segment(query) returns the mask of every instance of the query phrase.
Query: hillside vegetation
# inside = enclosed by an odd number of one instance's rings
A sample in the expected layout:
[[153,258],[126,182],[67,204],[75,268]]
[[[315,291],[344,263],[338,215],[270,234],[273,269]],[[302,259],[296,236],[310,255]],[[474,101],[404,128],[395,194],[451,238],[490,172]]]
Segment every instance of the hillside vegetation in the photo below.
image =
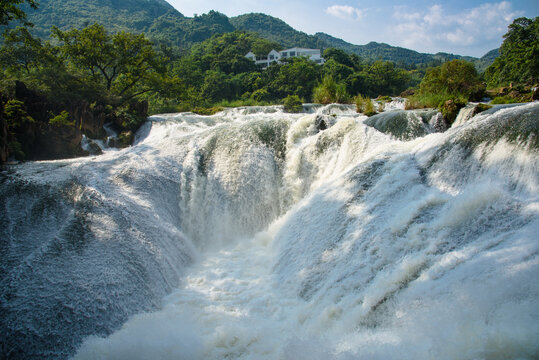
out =
[[229,18],[225,15],[214,11],[191,18],[184,16],[165,1],[159,0],[42,0],[37,11],[26,7],[29,21],[35,24],[34,34],[43,39],[47,39],[51,26],[56,26],[62,30],[67,30],[73,27],[80,29],[96,22],[104,25],[112,32],[124,31],[136,33],[143,32],[154,41],[185,50],[215,35],[237,30],[255,32],[263,38],[279,44],[283,48],[295,46],[320,49],[337,48],[373,61],[377,60],[392,61],[403,66],[426,65],[437,65],[453,59],[462,59],[479,63],[480,71],[490,64],[491,58],[479,59],[444,53],[434,54],[427,54],[382,43],[371,42],[365,45],[354,45],[324,33],[310,35],[294,29],[280,19],[262,13],[251,13]]
[[[478,100],[485,96],[485,81],[496,86],[503,86],[502,92],[490,88],[490,94],[501,102],[529,101],[538,97],[531,89],[537,89],[537,19],[518,18],[510,27],[502,46],[501,55],[482,77],[471,62],[461,59],[447,60],[448,54],[438,54],[438,59],[428,63],[408,65],[401,61],[374,60],[336,47],[327,47],[322,54],[327,62],[320,66],[303,57],[291,58],[263,69],[244,56],[250,50],[260,54],[292,44],[283,42],[289,34],[289,41],[312,41],[315,37],[297,32],[278,19],[260,15],[260,21],[268,20],[278,28],[267,27],[272,31],[284,31],[280,39],[270,40],[254,31],[234,31],[239,19],[252,26],[248,16],[231,20],[217,11],[187,19],[161,1],[131,0],[127,2],[118,1],[92,0],[94,5],[103,3],[129,19],[128,13],[122,11],[128,3],[153,5],[132,12],[140,29],[146,29],[147,35],[134,31],[111,31],[105,24],[91,23],[80,28],[53,27],[47,40],[37,36],[27,22],[36,17],[25,18],[19,7],[21,0],[5,0],[0,7],[0,24],[6,25],[0,52],[0,162],[12,157],[19,159],[35,159],[77,156],[81,154],[80,142],[83,136],[104,139],[103,124],[109,122],[120,134],[114,145],[128,146],[134,133],[150,113],[188,111],[209,114],[228,106],[278,104],[285,104],[288,111],[297,111],[300,102],[347,103],[355,102],[359,111],[369,115],[377,113],[371,98],[378,97],[380,103],[402,93],[416,93],[409,100],[409,107],[439,107],[448,126],[460,108],[469,100]],[[365,46],[374,52],[383,48],[390,53],[397,50],[411,56],[408,50],[372,43]],[[163,14],[147,22],[152,12]],[[26,0],[26,6],[36,6],[32,0]],[[76,4],[75,0],[67,0],[66,6]],[[98,17],[112,14],[104,11]],[[122,24],[135,24],[127,20]]]

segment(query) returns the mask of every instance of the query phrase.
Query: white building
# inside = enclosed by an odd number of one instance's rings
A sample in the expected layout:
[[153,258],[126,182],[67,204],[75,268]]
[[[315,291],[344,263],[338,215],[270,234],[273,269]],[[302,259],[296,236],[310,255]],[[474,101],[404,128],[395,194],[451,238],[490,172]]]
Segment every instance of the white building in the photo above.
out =
[[305,57],[314,62],[318,64],[323,64],[324,60],[319,49],[315,49],[299,48],[295,47],[278,52],[276,50],[272,50],[265,56],[256,56],[254,53],[250,52],[245,56],[254,61],[258,65],[262,65],[263,68],[266,68],[273,62],[281,63],[281,59],[285,59],[295,57]]

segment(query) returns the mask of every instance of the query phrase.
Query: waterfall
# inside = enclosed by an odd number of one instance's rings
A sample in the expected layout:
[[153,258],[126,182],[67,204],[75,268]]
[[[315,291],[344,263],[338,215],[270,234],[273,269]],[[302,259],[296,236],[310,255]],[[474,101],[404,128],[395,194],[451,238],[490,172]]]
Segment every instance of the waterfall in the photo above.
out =
[[0,208],[4,217],[0,225],[0,306],[0,349],[6,358],[145,359],[433,359],[531,359],[539,356],[539,286],[536,278],[539,270],[539,164],[537,136],[539,103],[504,108],[493,108],[440,133],[436,126],[439,115],[434,111],[389,111],[370,118],[355,113],[354,107],[338,105],[318,106],[306,105],[304,114],[286,114],[279,106],[230,109],[208,117],[189,113],[155,115],[140,129],[133,147],[86,158],[15,165],[0,173]]

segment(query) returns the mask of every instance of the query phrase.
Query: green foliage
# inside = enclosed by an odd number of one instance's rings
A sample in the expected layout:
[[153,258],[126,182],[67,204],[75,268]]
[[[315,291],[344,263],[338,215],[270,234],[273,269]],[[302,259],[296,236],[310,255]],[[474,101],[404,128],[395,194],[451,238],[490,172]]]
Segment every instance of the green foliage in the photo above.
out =
[[[107,24],[107,29],[114,33],[123,31],[134,33],[147,33],[152,25],[168,14],[173,14],[176,19],[184,17],[165,1],[159,0],[150,1],[130,0],[113,1],[109,0],[42,0],[37,11],[28,12],[28,19],[34,23],[35,35],[43,39],[49,36],[51,27],[55,26],[63,30],[74,28],[81,29],[95,23]],[[163,32],[165,37],[171,32],[181,30],[177,28]]]
[[49,124],[55,126],[74,126],[75,124],[75,120],[69,120],[69,112],[68,112],[64,110],[59,114],[55,116],[54,116],[49,120]]
[[371,64],[364,63],[356,65],[357,70],[355,71],[346,78],[347,87],[348,93],[356,94],[360,93],[372,97],[376,97],[380,95],[398,95],[410,85],[411,77],[410,72],[396,67],[392,62],[377,61]]
[[136,96],[155,89],[154,86],[157,78],[167,70],[164,66],[165,59],[157,55],[153,48],[151,43],[143,34],[137,35],[121,32],[110,36],[103,26],[98,24],[94,24],[82,30],[73,29],[65,32],[53,27],[53,36],[62,43],[59,47],[60,55],[82,71],[86,71],[92,80],[103,85],[107,90],[120,97],[122,102]]
[[123,130],[130,131],[136,131],[146,120],[145,114],[141,114],[134,109],[135,105],[134,103],[127,103],[115,109],[114,114],[120,123]]
[[192,108],[192,112],[200,115],[213,115],[219,112],[224,110],[224,107],[218,106],[214,106],[212,107],[207,108],[201,107],[197,107],[193,109]]
[[372,101],[369,97],[365,97],[361,95],[359,95],[354,98],[354,101],[356,105],[356,110],[358,113],[362,113],[369,117],[375,115],[376,111],[374,105]]
[[38,5],[37,1],[31,0],[2,0],[0,3],[0,25],[8,25],[11,21],[16,20],[20,21],[27,25],[31,25],[26,20],[27,17],[25,11],[21,10],[20,5],[24,3],[28,3],[31,8],[36,9]]
[[27,28],[21,27],[17,27],[16,29],[8,31],[4,34],[4,43],[0,51],[0,63],[10,70],[15,72],[20,71],[24,71],[29,75],[32,71],[32,70],[44,63],[46,59],[45,58],[49,56],[41,41],[31,35]]
[[26,130],[36,121],[27,113],[24,102],[12,99],[6,102],[1,113],[3,112],[3,116],[7,123],[8,137],[7,141],[8,153],[13,156],[18,160],[24,160],[26,157],[21,142],[27,139],[24,138]]
[[335,103],[345,103],[349,100],[349,96],[346,90],[346,85],[341,82],[337,82],[331,75],[326,75],[318,86],[314,88],[313,93],[313,98],[316,103],[326,104]]
[[427,72],[420,85],[420,94],[446,94],[452,97],[463,97],[467,99],[475,99],[480,98],[484,91],[484,86],[481,82],[473,64],[462,60],[452,60],[438,67],[428,69]]
[[269,90],[262,88],[264,89],[258,89],[253,92],[250,97],[252,99],[257,102],[266,101],[267,101],[270,99],[270,95],[268,91]]
[[273,98],[282,98],[289,95],[297,95],[301,98],[310,99],[314,88],[316,86],[320,72],[320,66],[304,58],[294,58],[289,60],[286,64],[280,66],[274,69],[275,73],[273,74],[269,74],[273,79],[269,82],[268,87],[273,95]]
[[21,128],[36,121],[32,117],[28,115],[27,111],[26,111],[24,102],[14,99],[10,99],[12,100],[8,100],[4,106],[3,113],[8,125],[8,129],[13,131]]
[[290,95],[283,99],[284,108],[286,112],[297,113],[302,111],[303,109],[303,105],[301,99],[296,95]]
[[489,86],[509,85],[511,82],[535,84],[539,78],[539,18],[530,19],[522,17],[514,20],[510,26],[508,31],[504,36],[504,41],[500,49],[500,56],[494,60],[494,62],[485,72],[485,78]]
[[118,136],[115,142],[115,146],[119,147],[120,148],[125,148],[129,146],[133,143],[134,139],[134,135],[133,131],[129,130],[127,131],[122,131]]
[[484,92],[484,84],[481,82],[473,64],[462,60],[452,60],[438,67],[428,69],[425,76],[420,84],[419,92],[407,99],[406,109],[433,107],[438,107],[447,123],[450,124],[454,121],[459,111],[469,100],[473,100],[481,97]]
[[[407,66],[414,64],[423,64],[425,65],[436,61],[439,65],[441,62],[463,57],[457,55],[449,54],[439,54],[433,55],[420,53],[412,50],[399,47],[395,47],[382,43],[371,42],[365,45],[354,45],[324,33],[318,33],[314,35],[308,35],[294,29],[280,19],[267,15],[259,13],[251,13],[230,18],[231,24],[238,30],[255,32],[264,38],[279,43],[285,48],[292,47],[300,47],[326,49],[331,48],[340,50],[350,54],[358,55],[362,58],[371,61],[383,60],[395,63],[400,63]],[[343,54],[332,54],[327,58],[331,58],[344,65],[351,66],[345,60],[337,58]],[[468,60],[476,60],[473,58],[465,58]]]
[[526,99],[522,99],[518,97],[512,97],[508,95],[504,95],[502,96],[498,96],[494,98],[491,102],[493,104],[509,104],[525,102],[528,100]]
[[477,114],[492,108],[492,106],[484,103],[480,103],[476,105],[474,109],[474,114]]
[[451,99],[440,104],[439,109],[448,124],[452,124],[455,120],[461,108],[465,107],[467,102],[460,99],[455,100]]

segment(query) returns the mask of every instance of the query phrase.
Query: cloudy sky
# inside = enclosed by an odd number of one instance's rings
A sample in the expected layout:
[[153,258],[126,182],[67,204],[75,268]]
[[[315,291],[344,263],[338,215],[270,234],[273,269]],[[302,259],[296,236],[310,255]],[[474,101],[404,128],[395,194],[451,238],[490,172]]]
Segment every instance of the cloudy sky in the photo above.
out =
[[443,52],[480,57],[490,50],[500,46],[508,26],[516,17],[525,16],[531,18],[539,15],[539,0],[482,1],[478,0],[447,0],[443,1],[423,0],[408,1],[398,0],[362,0],[358,1],[340,0],[270,0],[166,0],[184,15],[191,16],[215,10],[232,17],[238,15],[253,12],[261,12],[281,19],[296,29],[311,34],[318,32],[324,32],[354,44],[362,45],[372,41],[381,42],[429,53]]

